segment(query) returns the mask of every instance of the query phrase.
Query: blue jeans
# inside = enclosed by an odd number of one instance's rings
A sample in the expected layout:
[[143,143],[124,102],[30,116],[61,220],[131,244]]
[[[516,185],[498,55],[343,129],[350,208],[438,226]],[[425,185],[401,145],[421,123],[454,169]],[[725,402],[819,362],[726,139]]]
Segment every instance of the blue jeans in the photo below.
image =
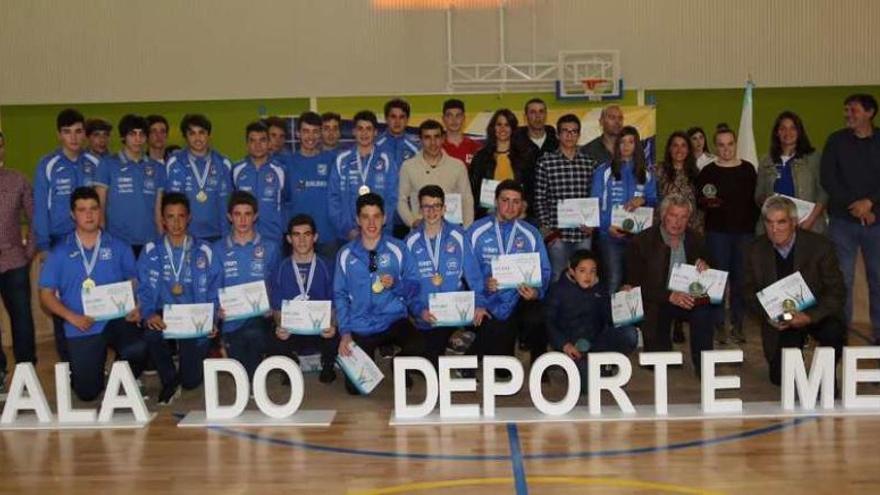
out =
[[866,271],[869,294],[869,308],[874,340],[880,339],[880,222],[868,227],[863,227],[858,223],[837,217],[831,217],[828,234],[834,243],[847,290],[847,303],[845,307],[847,322],[848,326],[852,322],[853,310],[852,293],[853,289],[855,265],[858,252],[861,249]]
[[548,245],[547,249],[552,269],[552,281],[557,281],[563,272],[568,268],[570,259],[574,252],[582,249],[589,250],[592,243],[590,237],[581,241],[576,242],[557,240]]
[[[588,353],[584,353],[581,358],[574,361],[577,367],[581,380],[581,392],[586,394],[588,381],[588,357],[590,352],[616,352],[628,355],[635,351],[638,341],[638,333],[635,326],[626,326],[618,328],[608,327],[596,336],[590,342],[590,348]],[[561,352],[563,349],[557,349]]]
[[617,240],[606,235],[602,235],[599,239],[599,243],[602,265],[599,270],[603,275],[609,294],[615,293],[623,283],[625,272],[625,254],[627,245],[626,241]]
[[[13,345],[13,350],[16,363],[29,362],[36,364],[35,338],[33,317],[31,307],[31,297],[29,273],[30,264],[18,268],[12,269],[0,274],[0,296],[9,315]],[[7,366],[7,358],[0,344],[0,372],[5,371]]]
[[[709,231],[706,236],[708,248],[712,257],[711,261],[707,260],[712,268],[728,272],[728,287],[730,296],[730,323],[735,327],[741,328],[743,323],[744,307],[743,281],[744,267],[744,254],[748,244],[754,236],[749,233],[726,233]],[[722,304],[716,309],[716,324],[724,324],[724,305]]]
[[229,357],[238,360],[244,367],[247,372],[249,380],[252,381],[255,372],[267,351],[270,334],[270,326],[267,319],[262,317],[255,317],[249,319],[243,326],[231,333],[224,333],[222,337],[226,347]]
[[104,387],[104,375],[108,344],[116,351],[119,360],[128,361],[135,377],[139,376],[143,368],[143,364],[146,358],[147,348],[140,331],[135,325],[120,318],[107,323],[102,333],[84,337],[68,338],[67,342],[70,358],[71,379],[74,391],[79,398],[84,401],[91,401],[97,398]]
[[[193,389],[201,385],[203,378],[203,361],[207,356],[211,341],[207,338],[196,338],[194,339],[178,339],[179,361],[179,383],[186,389]],[[160,378],[163,387],[168,387],[178,383],[178,376],[173,360],[171,350],[161,331],[146,329],[143,334],[147,345],[150,357]]]

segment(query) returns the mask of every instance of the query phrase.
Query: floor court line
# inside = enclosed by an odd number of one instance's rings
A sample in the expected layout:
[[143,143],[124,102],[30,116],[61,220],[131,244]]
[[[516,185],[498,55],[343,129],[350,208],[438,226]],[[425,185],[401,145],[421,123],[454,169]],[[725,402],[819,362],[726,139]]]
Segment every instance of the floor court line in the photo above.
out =
[[[673,451],[734,442],[774,433],[799,426],[804,423],[817,420],[819,417],[802,417],[714,438],[704,438],[664,445],[647,446],[638,448],[560,453],[522,453],[522,460],[551,460],[581,458],[592,458],[647,454],[666,451]],[[492,455],[436,454],[384,451],[339,447],[271,437],[247,431],[215,426],[207,429],[224,435],[291,448],[336,454],[384,458],[441,461],[511,461],[513,456],[501,454]],[[174,416],[182,417],[181,413]]]
[[[568,477],[540,476],[531,478],[529,482],[534,485],[600,486],[627,489],[649,490],[653,492],[694,495],[722,495],[723,492],[686,486],[682,486],[665,483],[641,481],[641,480],[600,477],[595,478],[585,477]],[[416,492],[446,488],[454,488],[497,485],[510,485],[514,480],[510,478],[475,478],[438,481],[418,482],[383,488],[350,491],[349,495],[390,495]]]
[[522,454],[518,431],[516,424],[510,423],[507,428],[514,481],[515,493],[518,495],[528,495],[528,488]]

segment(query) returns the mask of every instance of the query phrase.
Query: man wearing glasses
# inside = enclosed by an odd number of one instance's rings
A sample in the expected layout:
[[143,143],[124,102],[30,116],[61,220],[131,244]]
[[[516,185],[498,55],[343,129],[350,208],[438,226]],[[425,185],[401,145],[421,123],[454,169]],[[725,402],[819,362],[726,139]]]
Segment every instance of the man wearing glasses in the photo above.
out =
[[[405,302],[414,296],[419,287],[411,282],[417,277],[416,266],[406,252],[406,247],[402,242],[383,232],[386,217],[384,200],[377,193],[366,193],[357,198],[356,207],[358,236],[342,248],[338,255],[333,287],[334,299],[340,334],[339,355],[350,356],[352,342],[360,346],[367,355],[372,357],[377,347],[392,344],[400,346],[402,356],[422,356],[424,345],[422,335],[415,329],[409,319]],[[346,388],[353,396],[359,392],[347,378]]]
[[546,241],[552,268],[554,282],[564,272],[573,253],[578,250],[591,248],[591,235],[593,228],[582,225],[577,228],[558,228],[557,212],[559,202],[563,200],[588,198],[590,194],[595,163],[577,149],[580,136],[580,120],[575,114],[566,114],[559,118],[557,125],[559,137],[559,149],[544,153],[537,163],[535,187],[535,209],[543,235]]

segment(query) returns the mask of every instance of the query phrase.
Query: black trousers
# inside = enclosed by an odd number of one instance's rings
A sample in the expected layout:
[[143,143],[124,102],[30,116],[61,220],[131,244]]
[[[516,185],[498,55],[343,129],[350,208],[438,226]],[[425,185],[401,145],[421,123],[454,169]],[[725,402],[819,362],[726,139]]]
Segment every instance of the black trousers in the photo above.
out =
[[780,385],[781,381],[782,348],[803,348],[808,335],[813,337],[821,346],[833,347],[835,351],[835,362],[839,362],[843,347],[846,343],[846,326],[841,318],[832,316],[815,323],[799,329],[784,330],[780,331],[766,323],[762,325],[762,341],[764,354],[769,366],[769,377],[772,384]]
[[316,348],[320,351],[322,367],[331,367],[334,365],[338,351],[339,341],[339,337],[338,333],[331,338],[325,338],[319,335],[290,335],[287,340],[280,340],[273,331],[268,338],[268,353],[271,357],[277,355],[291,357],[295,354],[299,354],[304,348]]
[[427,359],[434,365],[435,369],[438,368],[439,357],[445,354],[449,339],[456,328],[434,328],[427,330],[419,330],[424,337],[424,351],[423,356]]
[[477,355],[481,358],[486,355],[515,355],[515,345],[517,338],[525,343],[530,352],[532,363],[547,350],[548,341],[540,301],[528,301],[520,300],[515,309],[508,319],[489,318],[485,319],[480,327],[475,328],[476,336],[474,343],[468,353]]
[[695,307],[691,310],[686,310],[665,301],[658,307],[645,309],[656,313],[656,326],[652,328],[648,320],[646,324],[642,326],[645,352],[663,352],[672,350],[671,329],[674,320],[688,321],[690,336],[689,340],[691,356],[695,371],[699,374],[701,367],[701,351],[713,349],[713,320],[716,309],[710,305],[703,305]]

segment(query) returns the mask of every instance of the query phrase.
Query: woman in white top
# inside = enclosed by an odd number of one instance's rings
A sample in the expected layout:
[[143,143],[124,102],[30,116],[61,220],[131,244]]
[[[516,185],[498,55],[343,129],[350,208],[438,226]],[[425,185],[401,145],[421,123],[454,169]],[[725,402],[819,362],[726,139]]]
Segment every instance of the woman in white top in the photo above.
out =
[[691,127],[686,131],[691,143],[692,152],[696,160],[697,169],[701,170],[708,164],[716,160],[716,156],[711,154],[705,133],[701,127]]

